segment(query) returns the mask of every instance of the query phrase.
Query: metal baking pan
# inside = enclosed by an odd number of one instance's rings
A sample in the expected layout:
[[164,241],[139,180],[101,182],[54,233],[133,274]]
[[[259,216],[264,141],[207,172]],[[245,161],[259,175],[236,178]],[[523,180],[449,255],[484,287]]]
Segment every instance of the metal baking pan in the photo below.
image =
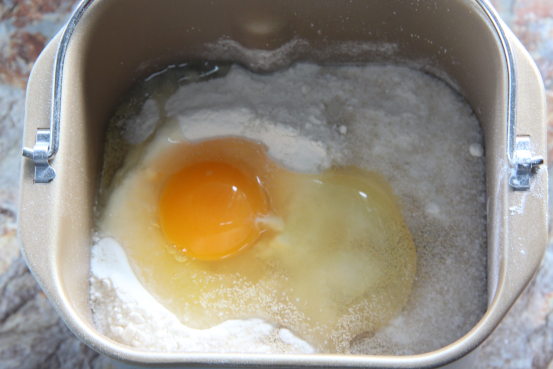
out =
[[[545,101],[543,83],[531,58],[485,0],[404,1],[262,0],[85,0],[79,6],[65,29],[46,48],[37,61],[28,83],[24,138],[25,149],[20,191],[19,236],[23,255],[36,279],[67,325],[88,346],[122,364],[158,367],[214,366],[221,367],[354,367],[399,368],[469,367],[475,350],[494,330],[533,276],[544,254],[547,236],[547,168],[539,165],[546,154]],[[223,38],[237,41],[247,49],[274,50],[292,40],[302,40],[306,46],[290,54],[288,63],[303,61],[323,64],[360,63],[388,63],[412,66],[443,79],[466,98],[480,121],[485,135],[488,245],[488,309],[478,324],[459,340],[437,351],[411,356],[384,356],[328,354],[296,355],[159,353],[141,351],[112,341],[97,331],[92,320],[89,290],[90,254],[93,214],[102,165],[105,130],[120,98],[135,82],[168,65],[189,60],[205,60],[205,46]],[[349,43],[372,45],[361,52],[326,52],[333,45]],[[258,72],[271,72],[255,60],[229,55],[222,58],[237,61]]]

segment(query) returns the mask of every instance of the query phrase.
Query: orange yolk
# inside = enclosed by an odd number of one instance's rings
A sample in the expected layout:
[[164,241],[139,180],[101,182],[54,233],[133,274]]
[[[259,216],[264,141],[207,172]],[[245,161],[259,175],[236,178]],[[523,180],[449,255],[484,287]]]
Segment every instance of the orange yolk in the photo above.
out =
[[264,190],[254,177],[249,176],[239,169],[227,163],[215,162],[204,162],[186,167],[172,176],[163,189],[159,209],[161,228],[168,242],[176,249],[180,250],[187,256],[201,260],[216,260],[228,257],[253,244],[262,232],[258,225],[258,218],[267,214],[267,203]]

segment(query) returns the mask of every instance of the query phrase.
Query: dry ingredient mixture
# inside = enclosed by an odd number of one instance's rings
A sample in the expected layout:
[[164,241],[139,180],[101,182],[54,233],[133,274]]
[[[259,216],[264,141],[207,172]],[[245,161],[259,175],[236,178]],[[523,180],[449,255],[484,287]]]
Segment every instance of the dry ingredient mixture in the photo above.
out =
[[[108,130],[106,157],[100,205],[109,203],[109,197],[137,162],[136,148],[153,143],[151,133],[176,127],[189,140],[226,136],[240,136],[264,142],[272,158],[289,169],[314,174],[335,165],[353,165],[382,174],[400,200],[404,220],[412,235],[418,258],[416,275],[410,297],[403,310],[383,328],[354,336],[345,352],[364,354],[412,354],[432,351],[453,342],[471,329],[486,310],[486,244],[483,139],[479,123],[467,103],[443,82],[420,72],[401,67],[385,66],[356,66],[328,67],[300,64],[269,76],[256,75],[236,66],[207,63],[172,67],[142,84],[119,110]],[[92,253],[91,299],[96,325],[101,332],[119,342],[152,351],[259,352],[311,353],[314,348],[286,328],[258,319],[230,320],[207,330],[189,329],[151,296],[138,281],[145,277],[135,270],[134,275],[122,248],[100,229]]]

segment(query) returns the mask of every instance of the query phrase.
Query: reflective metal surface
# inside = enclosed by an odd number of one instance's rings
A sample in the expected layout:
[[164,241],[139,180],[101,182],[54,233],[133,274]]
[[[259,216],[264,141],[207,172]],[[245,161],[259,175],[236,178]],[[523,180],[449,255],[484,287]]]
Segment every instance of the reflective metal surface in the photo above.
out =
[[[32,159],[36,168],[34,179],[35,183],[50,183],[55,177],[55,171],[50,168],[48,161],[52,159],[57,153],[59,148],[60,122],[62,93],[63,75],[63,71],[66,53],[71,37],[76,26],[88,7],[95,0],[83,0],[75,10],[63,31],[63,35],[59,43],[54,70],[53,101],[50,122],[50,129],[41,129],[41,141],[39,142],[37,132],[37,140],[33,149],[23,148],[23,156]],[[46,148],[47,154],[45,159],[43,154],[44,142],[48,142]],[[41,152],[34,152],[38,149]]]
[[531,147],[531,142],[529,137],[516,137],[516,146],[513,160],[515,164],[512,174],[509,181],[511,186],[516,190],[530,190],[530,175],[535,168],[544,163],[543,156],[532,156]]
[[507,144],[507,153],[510,164],[513,170],[509,182],[513,189],[521,191],[525,191],[530,189],[530,177],[532,169],[544,163],[543,156],[536,156],[530,159],[527,157],[531,156],[529,138],[517,138],[516,126],[517,90],[516,66],[510,43],[496,13],[491,4],[484,0],[476,0],[490,19],[498,35],[505,54],[505,60],[508,72],[507,76],[508,94],[507,121],[508,121]]
[[25,148],[23,150],[23,155],[33,160],[34,166],[34,183],[49,183],[54,179],[56,174],[54,169],[50,167],[48,160],[48,149],[50,145],[50,139],[51,137],[49,129],[38,129],[37,132],[35,145],[32,150]]

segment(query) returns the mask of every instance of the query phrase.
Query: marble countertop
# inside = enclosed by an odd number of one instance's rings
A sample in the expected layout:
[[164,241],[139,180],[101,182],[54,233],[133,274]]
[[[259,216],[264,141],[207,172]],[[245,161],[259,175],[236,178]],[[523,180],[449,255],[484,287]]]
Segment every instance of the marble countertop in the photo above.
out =
[[[86,368],[103,369],[112,368],[111,362],[84,345],[74,336],[60,319],[34,280],[20,256],[16,225],[19,176],[20,171],[25,89],[29,73],[36,59],[46,44],[59,30],[67,20],[76,0],[1,0],[0,5],[0,368]],[[553,369],[553,239],[550,231],[550,240],[544,260],[534,279],[500,325],[483,344],[479,352],[477,368],[522,368]],[[500,15],[525,46],[535,60],[544,80],[548,105],[548,163],[552,183],[553,147],[553,0],[491,0]],[[553,215],[553,208],[550,201],[549,213]],[[553,193],[550,185],[550,199]]]

